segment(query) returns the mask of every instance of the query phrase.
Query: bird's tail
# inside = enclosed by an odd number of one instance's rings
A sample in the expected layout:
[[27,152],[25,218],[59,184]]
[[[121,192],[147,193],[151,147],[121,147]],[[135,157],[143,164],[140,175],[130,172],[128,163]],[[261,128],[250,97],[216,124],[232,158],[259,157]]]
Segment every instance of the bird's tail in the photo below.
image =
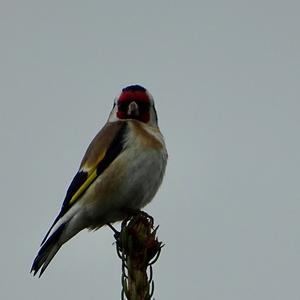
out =
[[62,235],[65,229],[66,225],[66,223],[64,223],[59,226],[47,240],[43,243],[42,244],[40,249],[35,259],[34,260],[31,270],[31,271],[35,277],[36,273],[40,270],[39,278],[42,275],[51,261],[62,245],[65,241],[62,241]]

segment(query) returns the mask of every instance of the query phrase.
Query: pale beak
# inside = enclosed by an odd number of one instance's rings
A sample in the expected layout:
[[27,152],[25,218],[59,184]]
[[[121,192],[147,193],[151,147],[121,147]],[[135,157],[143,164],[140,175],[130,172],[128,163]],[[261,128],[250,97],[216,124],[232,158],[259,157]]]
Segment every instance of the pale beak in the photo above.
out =
[[139,109],[137,103],[134,101],[129,104],[127,114],[130,116],[138,116],[139,114]]

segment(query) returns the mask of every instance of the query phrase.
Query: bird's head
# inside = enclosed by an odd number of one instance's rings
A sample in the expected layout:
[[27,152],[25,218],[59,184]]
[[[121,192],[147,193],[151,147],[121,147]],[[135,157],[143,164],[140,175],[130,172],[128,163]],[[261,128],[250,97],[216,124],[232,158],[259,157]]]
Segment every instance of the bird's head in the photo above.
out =
[[148,124],[152,126],[157,126],[157,116],[152,95],[143,87],[139,85],[132,85],[122,89],[122,90],[119,96],[115,98],[114,105],[109,117],[109,122],[132,119]]

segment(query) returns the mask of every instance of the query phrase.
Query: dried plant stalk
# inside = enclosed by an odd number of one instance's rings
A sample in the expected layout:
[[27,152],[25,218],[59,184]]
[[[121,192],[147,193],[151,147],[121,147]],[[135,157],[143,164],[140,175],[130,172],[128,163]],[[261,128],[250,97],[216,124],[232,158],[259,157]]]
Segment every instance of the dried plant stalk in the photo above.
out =
[[161,251],[162,243],[158,241],[156,234],[158,227],[154,228],[153,218],[144,212],[138,212],[138,213],[122,222],[121,231],[115,235],[116,241],[117,252],[122,261],[122,299],[135,300],[150,300],[153,295],[154,289],[152,266],[157,260]]

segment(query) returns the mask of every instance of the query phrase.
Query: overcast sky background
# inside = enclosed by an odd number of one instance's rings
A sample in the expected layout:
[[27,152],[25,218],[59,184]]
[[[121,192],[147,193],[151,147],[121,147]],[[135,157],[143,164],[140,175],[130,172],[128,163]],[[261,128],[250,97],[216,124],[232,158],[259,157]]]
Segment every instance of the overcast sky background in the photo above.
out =
[[69,184],[90,141],[106,121],[115,97],[124,86],[135,83],[143,85],[154,95],[161,130],[165,137],[170,157],[164,183],[154,200],[146,209],[160,226],[158,236],[165,244],[159,262],[154,266],[155,299],[258,300],[300,299],[300,197],[299,186],[300,160],[299,123],[300,105],[300,80],[299,1],[269,1],[263,0],[231,1],[7,1],[0,2],[0,70],[1,204],[0,299],[92,299],[121,299],[120,262],[116,255],[111,230],[103,229],[95,233],[82,232],[61,249],[41,279],[31,277],[29,271],[41,241],[59,210]]

